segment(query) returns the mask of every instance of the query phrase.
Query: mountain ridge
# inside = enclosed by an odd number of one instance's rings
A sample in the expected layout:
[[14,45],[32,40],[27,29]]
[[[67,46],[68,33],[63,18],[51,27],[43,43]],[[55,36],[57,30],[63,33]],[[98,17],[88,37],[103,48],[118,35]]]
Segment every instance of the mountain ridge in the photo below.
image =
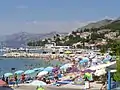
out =
[[4,38],[4,40],[2,40],[2,43],[4,43],[4,46],[9,47],[21,47],[26,46],[26,45],[28,41],[31,41],[34,40],[32,41],[37,40],[48,38],[50,38],[57,34],[63,34],[63,35],[68,33],[54,32],[42,33],[38,34],[40,33],[36,34],[36,33],[20,32],[17,32],[19,33],[15,33],[11,35],[6,35],[2,37],[1,38],[5,37]]

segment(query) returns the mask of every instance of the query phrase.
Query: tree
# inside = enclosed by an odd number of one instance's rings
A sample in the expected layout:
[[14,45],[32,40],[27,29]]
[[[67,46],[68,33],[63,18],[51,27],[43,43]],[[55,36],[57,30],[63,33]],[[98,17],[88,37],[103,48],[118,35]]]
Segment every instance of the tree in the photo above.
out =
[[77,47],[78,48],[82,48],[82,46],[78,44]]
[[60,40],[59,36],[58,38],[56,38],[55,42],[58,46],[59,45],[61,40]]
[[85,38],[83,38],[81,39],[82,45],[83,49],[85,46]]
[[56,34],[56,37],[60,37],[60,35],[58,34]]
[[69,39],[73,39],[74,38],[73,35],[69,35]]
[[28,46],[32,46],[32,42],[31,41],[27,43]]
[[73,33],[71,34],[76,35],[76,32],[74,31],[71,32]]
[[104,46],[99,46],[101,47],[100,52],[103,54],[106,52],[108,48],[107,49],[106,45],[102,45]]
[[116,53],[117,58],[116,59],[116,67],[117,71],[114,75],[114,78],[115,80],[120,82],[120,41],[114,41],[114,42],[111,49],[114,53]]
[[120,55],[120,41],[114,41],[112,42],[110,48],[111,46],[111,50],[116,56]]
[[98,36],[98,34],[96,33],[91,33],[91,40],[94,40],[92,41],[97,40]]
[[114,75],[114,79],[119,82],[120,82],[120,53],[119,56],[117,58],[116,63],[116,67],[117,71]]

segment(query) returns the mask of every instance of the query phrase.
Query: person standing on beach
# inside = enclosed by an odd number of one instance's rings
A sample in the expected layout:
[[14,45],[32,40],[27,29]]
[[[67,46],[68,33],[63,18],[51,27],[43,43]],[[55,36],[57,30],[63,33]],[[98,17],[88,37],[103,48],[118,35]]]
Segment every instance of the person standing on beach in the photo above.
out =
[[4,82],[5,80],[5,76],[3,74],[2,79]]
[[90,83],[87,77],[85,77],[85,89],[90,89]]
[[23,84],[25,81],[25,75],[24,73],[21,77],[22,81]]
[[14,77],[15,83],[18,88],[18,81],[17,74],[15,74]]
[[5,81],[7,85],[9,84],[9,80],[7,76]]
[[107,90],[107,87],[106,82],[103,82],[102,86],[101,86],[100,90]]

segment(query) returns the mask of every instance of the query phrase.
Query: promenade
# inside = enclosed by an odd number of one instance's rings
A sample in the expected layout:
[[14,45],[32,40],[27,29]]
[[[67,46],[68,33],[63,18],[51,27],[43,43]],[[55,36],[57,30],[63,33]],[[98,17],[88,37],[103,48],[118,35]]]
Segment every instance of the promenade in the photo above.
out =
[[[47,90],[83,90],[84,89],[84,85],[74,85],[69,84],[62,86],[58,87],[52,86],[45,86],[44,89]],[[19,86],[21,87],[15,88],[13,89],[16,90],[36,90],[36,87],[34,86],[30,86],[26,85],[28,86],[24,85]],[[100,89],[102,85],[100,84],[95,83],[97,82],[93,82],[90,84],[91,88],[87,90],[100,90]]]

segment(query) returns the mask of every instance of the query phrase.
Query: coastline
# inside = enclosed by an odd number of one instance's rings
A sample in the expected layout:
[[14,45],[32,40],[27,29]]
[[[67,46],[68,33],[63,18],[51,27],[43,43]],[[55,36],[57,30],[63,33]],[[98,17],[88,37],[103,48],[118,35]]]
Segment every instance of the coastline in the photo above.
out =
[[[60,53],[55,54],[49,53],[45,54],[41,53],[35,53],[21,52],[9,52],[11,53],[6,53],[1,56],[0,55],[0,59],[5,58],[11,58],[24,59],[42,59],[48,62],[54,60],[60,61],[63,62],[69,60],[66,58],[66,54],[58,54]],[[68,58],[68,55],[67,56]]]

